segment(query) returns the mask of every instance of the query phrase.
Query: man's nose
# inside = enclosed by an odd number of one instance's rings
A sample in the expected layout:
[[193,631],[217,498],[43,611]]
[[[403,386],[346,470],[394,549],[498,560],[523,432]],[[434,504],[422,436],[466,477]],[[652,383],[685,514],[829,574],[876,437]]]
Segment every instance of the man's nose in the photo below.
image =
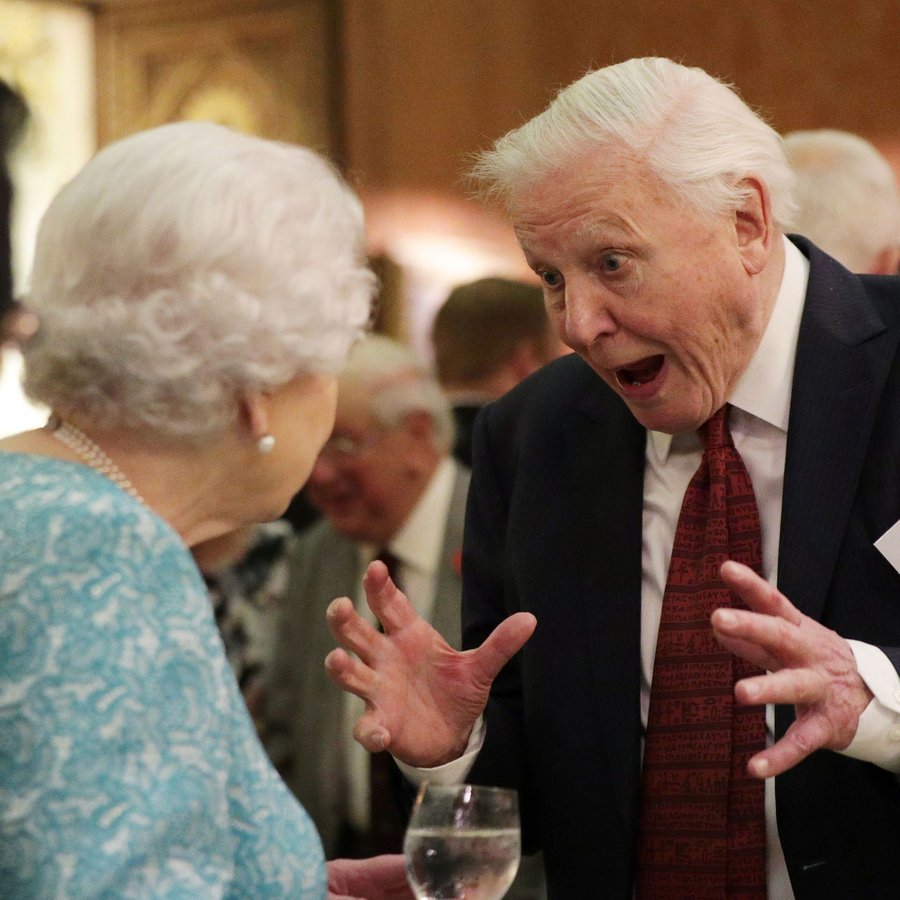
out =
[[329,482],[335,477],[337,469],[333,461],[330,460],[326,454],[320,454],[317,458],[310,473],[308,481],[312,484],[323,484]]
[[585,277],[566,284],[565,311],[562,337],[567,344],[577,350],[591,346],[601,337],[614,333],[618,326],[610,310],[609,299],[606,292],[589,278]]

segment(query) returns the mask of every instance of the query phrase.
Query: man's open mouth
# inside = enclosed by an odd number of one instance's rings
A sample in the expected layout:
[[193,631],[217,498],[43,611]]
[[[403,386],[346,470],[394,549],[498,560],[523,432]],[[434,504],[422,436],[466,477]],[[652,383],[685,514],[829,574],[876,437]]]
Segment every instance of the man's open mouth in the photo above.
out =
[[615,375],[618,385],[624,389],[639,387],[653,381],[661,371],[664,361],[664,356],[660,354],[647,357],[637,361],[627,366],[623,366],[615,369]]

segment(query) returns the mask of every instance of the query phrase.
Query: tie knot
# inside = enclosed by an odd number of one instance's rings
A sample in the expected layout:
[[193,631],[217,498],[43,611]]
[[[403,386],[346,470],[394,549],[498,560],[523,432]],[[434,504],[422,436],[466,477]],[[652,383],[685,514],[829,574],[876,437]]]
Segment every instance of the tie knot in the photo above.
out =
[[733,445],[727,422],[728,411],[730,407],[726,404],[715,413],[703,426],[703,431],[705,450],[707,451]]

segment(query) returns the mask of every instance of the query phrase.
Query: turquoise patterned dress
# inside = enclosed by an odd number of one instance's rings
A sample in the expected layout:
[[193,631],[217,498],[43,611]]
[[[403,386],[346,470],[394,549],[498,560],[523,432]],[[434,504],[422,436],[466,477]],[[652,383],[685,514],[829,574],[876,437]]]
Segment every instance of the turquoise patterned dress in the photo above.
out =
[[225,656],[202,579],[180,538],[165,522],[98,473],[83,466],[42,457],[0,452],[0,898],[289,898],[323,900],[327,891],[322,849],[313,824],[271,767],[256,737]]

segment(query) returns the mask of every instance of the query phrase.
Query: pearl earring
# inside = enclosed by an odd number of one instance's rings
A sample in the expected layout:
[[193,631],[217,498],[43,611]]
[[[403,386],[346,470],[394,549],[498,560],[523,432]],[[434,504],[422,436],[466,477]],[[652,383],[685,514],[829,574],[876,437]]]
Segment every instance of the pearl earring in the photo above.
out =
[[272,434],[266,434],[258,439],[257,445],[258,451],[263,454],[267,454],[271,452],[275,446],[276,440]]

